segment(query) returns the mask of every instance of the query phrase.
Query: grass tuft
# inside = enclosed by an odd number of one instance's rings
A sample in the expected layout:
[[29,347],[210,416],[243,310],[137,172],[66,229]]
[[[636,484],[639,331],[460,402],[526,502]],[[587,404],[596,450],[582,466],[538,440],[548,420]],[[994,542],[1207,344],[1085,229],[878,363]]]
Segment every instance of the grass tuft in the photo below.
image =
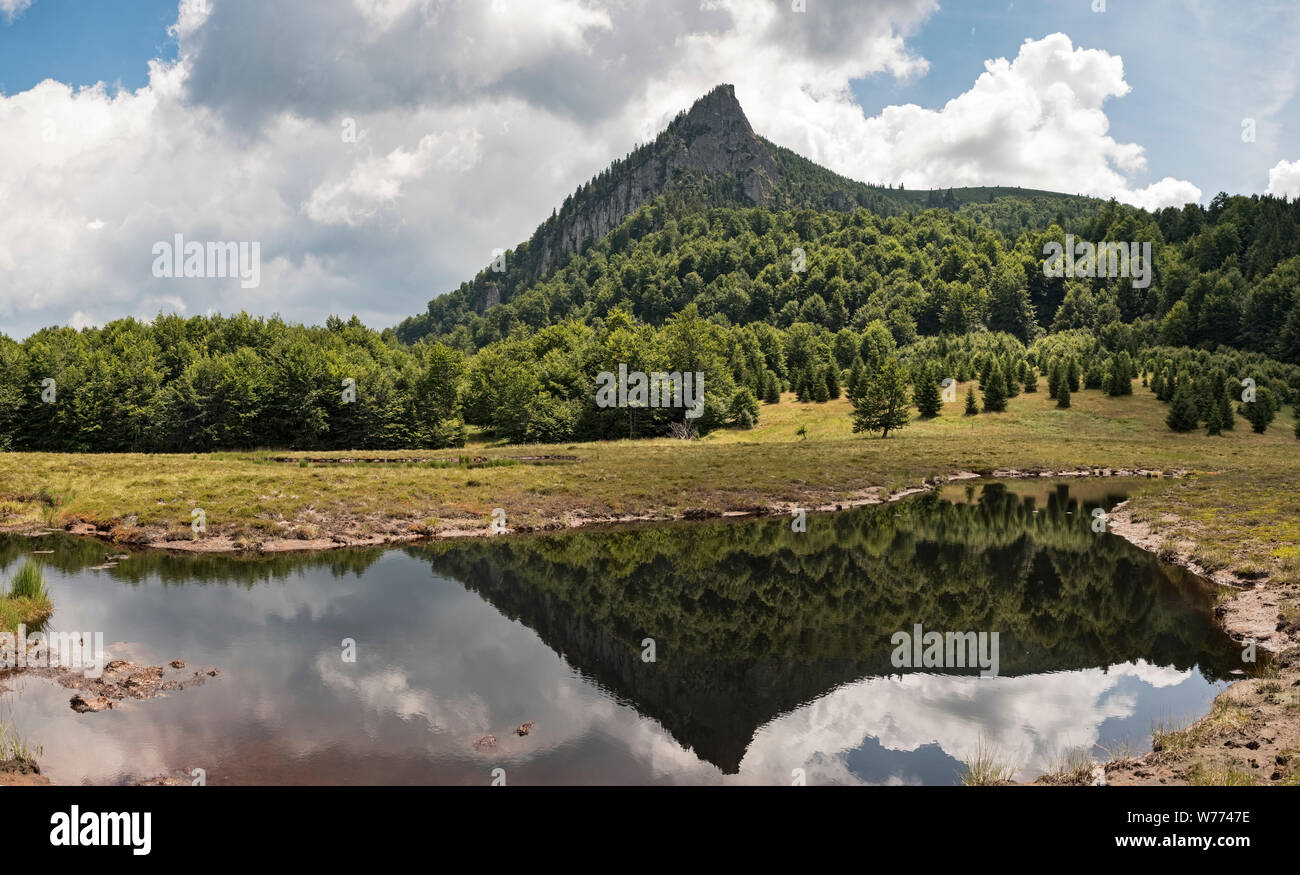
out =
[[53,614],[53,606],[48,594],[40,567],[28,561],[16,572],[11,580],[7,593],[0,589],[0,630],[15,631],[20,624],[36,630]]
[[43,575],[38,565],[27,561],[11,579],[8,597],[15,598],[35,599],[48,598]]
[[1010,783],[1019,768],[1014,761],[1003,757],[997,747],[992,745],[985,739],[981,737],[973,754],[962,762],[966,770],[961,776],[961,784],[965,786],[995,786]]

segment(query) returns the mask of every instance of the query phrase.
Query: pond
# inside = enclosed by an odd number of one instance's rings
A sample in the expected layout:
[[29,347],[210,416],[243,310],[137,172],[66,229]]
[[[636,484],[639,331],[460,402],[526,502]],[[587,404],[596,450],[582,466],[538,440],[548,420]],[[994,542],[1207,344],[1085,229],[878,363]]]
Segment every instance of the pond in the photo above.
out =
[[[0,579],[30,559],[42,562],[55,610],[51,631],[102,632],[108,657],[164,667],[174,659],[221,673],[203,684],[97,713],[74,713],[68,689],[32,673],[0,672],[0,720],[39,750],[43,775],[60,784],[131,783],[203,769],[210,784],[464,784],[791,783],[800,773],[808,784],[953,784],[976,750],[995,750],[1028,781],[1075,749],[1145,751],[1153,724],[1198,718],[1241,663],[1240,650],[1213,622],[1214,588],[1093,525],[1092,508],[1111,508],[1136,484],[1113,480],[962,483],[886,505],[807,516],[805,531],[792,531],[792,518],[692,522],[261,557],[137,553],[99,570],[115,546],[62,536],[0,538]],[[973,664],[900,666],[895,636],[926,630],[997,635],[997,676],[984,677]]]

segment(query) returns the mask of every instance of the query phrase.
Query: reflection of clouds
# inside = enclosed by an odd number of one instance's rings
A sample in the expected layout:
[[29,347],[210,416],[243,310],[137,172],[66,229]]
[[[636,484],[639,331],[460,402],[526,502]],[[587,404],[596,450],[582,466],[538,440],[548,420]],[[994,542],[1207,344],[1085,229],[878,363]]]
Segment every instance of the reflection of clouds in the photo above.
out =
[[867,679],[840,688],[758,730],[742,764],[742,779],[765,782],[787,781],[791,767],[806,767],[810,782],[859,783],[842,763],[845,755],[873,737],[889,750],[914,751],[926,744],[937,743],[945,753],[959,760],[971,756],[980,746],[996,748],[1002,758],[1015,760],[1023,770],[1020,777],[1030,777],[1052,766],[1062,753],[1082,747],[1094,753],[1103,721],[1133,716],[1139,703],[1134,692],[1117,689],[1123,678],[1131,677],[1151,687],[1173,686],[1199,676],[1195,671],[1156,667],[1140,661],[1111,667],[1016,677],[985,678],[923,674]]
[[393,668],[368,673],[347,671],[357,666],[342,662],[337,654],[320,653],[315,661],[316,670],[325,686],[352,693],[366,710],[395,715],[404,719],[421,717],[434,729],[468,733],[490,724],[488,706],[478,697],[473,694],[458,702],[453,701],[444,706],[430,691],[413,688],[406,672]]
[[1189,671],[1180,671],[1174,668],[1152,665],[1143,660],[1139,660],[1133,663],[1127,663],[1113,667],[1109,670],[1114,674],[1131,676],[1153,687],[1159,688],[1179,685],[1189,677]]
[[[360,578],[313,565],[250,589],[220,584],[163,586],[155,578],[130,587],[99,574],[51,575],[64,628],[102,629],[111,655],[159,665],[183,657],[193,670],[216,665],[222,675],[202,686],[98,714],[76,715],[68,706],[69,691],[33,677],[6,681],[15,691],[0,697],[0,714],[33,745],[41,745],[43,770],[58,783],[110,783],[203,766],[213,782],[384,781],[383,775],[429,783],[482,781],[484,761],[512,763],[512,781],[640,783],[791,783],[794,768],[804,768],[810,785],[945,780],[951,758],[968,756],[981,740],[1018,759],[1028,777],[1069,747],[1090,747],[1102,737],[1106,720],[1142,716],[1143,697],[1166,688],[1194,706],[1214,693],[1196,674],[1137,662],[1099,669],[997,679],[919,674],[866,679],[839,688],[759,728],[736,776],[725,776],[659,726],[581,675],[525,625],[505,617],[476,594],[433,574],[421,559],[390,550]],[[358,662],[342,663],[339,643],[347,636],[358,640]],[[473,749],[475,738],[496,734],[499,746],[487,753]],[[526,739],[515,736],[512,728],[530,720],[537,726]]]

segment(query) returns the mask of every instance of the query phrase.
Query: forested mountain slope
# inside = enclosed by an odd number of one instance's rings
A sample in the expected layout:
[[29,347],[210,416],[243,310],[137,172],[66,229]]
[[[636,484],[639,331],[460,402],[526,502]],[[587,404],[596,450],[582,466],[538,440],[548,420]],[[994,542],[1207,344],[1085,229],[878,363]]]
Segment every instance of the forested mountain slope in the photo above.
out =
[[[19,342],[0,334],[0,449],[189,451],[267,446],[353,449],[454,446],[465,442],[468,424],[509,442],[559,442],[748,427],[786,391],[809,403],[823,401],[885,376],[927,416],[943,380],[974,381],[967,409],[999,412],[1009,395],[1043,386],[1048,401],[1069,407],[1069,393],[1087,389],[1126,395],[1140,379],[1170,410],[1169,428],[1232,429],[1238,413],[1257,427],[1300,396],[1300,203],[1267,196],[1218,196],[1209,204],[1149,212],[1116,203],[1051,193],[987,188],[921,192],[872,186],[846,179],[755,135],[728,86],[705,96],[656,139],[584,186],[508,258],[505,273],[488,272],[431,302],[426,313],[384,333],[338,316],[315,328],[246,314],[118,320],[93,328],[49,327]],[[620,370],[704,375],[703,409],[688,422],[682,404],[613,406],[598,404],[599,375]],[[1053,276],[1043,268],[1045,250],[1071,242],[1149,244],[1154,265],[1142,279],[1130,276]],[[1255,381],[1261,400],[1236,408],[1245,377]]]
[[[509,302],[589,245],[611,233],[641,207],[655,201],[668,216],[683,217],[716,208],[760,207],[780,211],[809,209],[820,212],[847,212],[862,208],[880,216],[899,216],[930,208],[966,211],[990,226],[1009,231],[1031,226],[1044,227],[1054,217],[1076,217],[1101,205],[1096,199],[1011,188],[986,187],[937,191],[912,191],[850,180],[755,134],[730,85],[720,85],[678,116],[653,142],[641,146],[577,189],[526,241],[505,254],[505,270],[487,268],[452,292],[432,300],[426,313],[407,319],[396,329],[398,338],[409,343],[431,334],[440,336],[501,303]],[[1015,205],[998,206],[1004,198],[1015,198]]]

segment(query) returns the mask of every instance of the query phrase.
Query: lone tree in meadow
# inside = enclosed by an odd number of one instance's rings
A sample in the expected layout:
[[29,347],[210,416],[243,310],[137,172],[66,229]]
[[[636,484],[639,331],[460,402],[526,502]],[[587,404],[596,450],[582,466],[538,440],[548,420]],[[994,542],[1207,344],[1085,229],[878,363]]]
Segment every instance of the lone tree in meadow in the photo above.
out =
[[968,387],[964,415],[969,416],[976,415],[980,413],[973,386]]
[[904,427],[909,422],[909,402],[908,379],[904,368],[892,354],[884,360],[877,372],[868,375],[853,394],[853,432],[881,431],[881,438],[887,437],[889,431]]

